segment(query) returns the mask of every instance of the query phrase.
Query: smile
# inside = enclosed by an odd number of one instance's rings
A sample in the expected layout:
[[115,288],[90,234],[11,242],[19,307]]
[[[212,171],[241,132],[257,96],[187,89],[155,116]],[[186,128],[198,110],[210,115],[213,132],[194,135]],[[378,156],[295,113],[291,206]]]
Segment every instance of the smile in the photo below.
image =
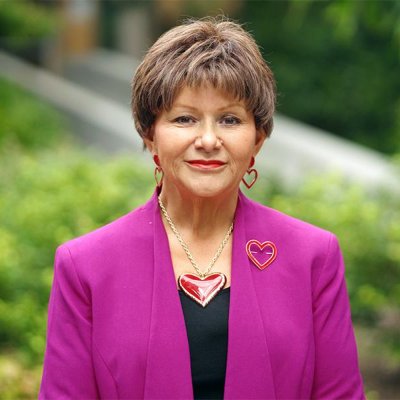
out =
[[203,170],[213,170],[218,169],[226,165],[227,164],[223,162],[218,160],[190,160],[192,161],[187,161],[187,165],[188,164],[192,167]]

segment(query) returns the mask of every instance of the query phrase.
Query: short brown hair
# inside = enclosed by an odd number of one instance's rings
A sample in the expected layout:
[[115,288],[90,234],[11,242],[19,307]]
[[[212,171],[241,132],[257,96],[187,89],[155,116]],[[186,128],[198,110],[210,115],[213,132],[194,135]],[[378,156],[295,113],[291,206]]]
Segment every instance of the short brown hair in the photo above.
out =
[[151,139],[151,128],[159,112],[170,109],[179,90],[184,86],[197,87],[207,82],[240,100],[244,100],[249,111],[253,113],[257,129],[264,131],[267,137],[271,135],[275,105],[275,82],[272,72],[264,60],[253,37],[238,24],[224,18],[206,18],[199,20],[188,20],[163,34],[148,51],[138,68],[132,82],[132,94],[131,105],[136,128],[141,137]]

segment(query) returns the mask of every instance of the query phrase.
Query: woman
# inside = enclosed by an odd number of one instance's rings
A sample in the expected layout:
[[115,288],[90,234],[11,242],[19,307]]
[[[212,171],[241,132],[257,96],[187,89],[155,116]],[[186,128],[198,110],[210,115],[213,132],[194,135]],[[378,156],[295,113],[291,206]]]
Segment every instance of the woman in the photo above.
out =
[[254,160],[265,140],[271,134],[275,95],[273,76],[252,37],[237,24],[224,20],[208,19],[188,22],[167,32],[151,47],[137,71],[132,84],[132,106],[137,130],[154,159],[157,189],[148,203],[104,227],[62,245],[57,249],[54,281],[50,300],[47,344],[40,398],[171,399],[207,398],[264,399],[303,399],[307,398],[364,399],[344,277],[344,266],[337,240],[333,234],[249,200],[238,190],[241,180],[250,189],[257,179]]

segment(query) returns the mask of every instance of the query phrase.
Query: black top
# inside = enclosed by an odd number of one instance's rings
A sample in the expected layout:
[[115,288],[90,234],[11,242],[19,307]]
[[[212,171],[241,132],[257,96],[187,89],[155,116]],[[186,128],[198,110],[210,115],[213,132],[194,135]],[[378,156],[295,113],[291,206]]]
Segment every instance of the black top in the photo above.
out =
[[190,351],[192,380],[193,384],[194,399],[223,399],[226,368],[228,333],[228,321],[230,292],[230,288],[226,288],[219,292],[213,300],[204,308],[188,297],[181,290],[179,292],[185,320]]

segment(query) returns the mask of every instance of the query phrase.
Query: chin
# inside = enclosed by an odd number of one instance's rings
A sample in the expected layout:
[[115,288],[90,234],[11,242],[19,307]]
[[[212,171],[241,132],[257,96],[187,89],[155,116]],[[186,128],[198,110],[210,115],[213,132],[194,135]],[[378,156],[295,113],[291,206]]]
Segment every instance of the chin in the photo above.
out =
[[186,186],[186,190],[194,197],[205,198],[213,198],[227,196],[232,192],[232,188],[227,186],[221,185],[215,185],[217,186],[211,185],[197,184],[193,184],[189,186]]

